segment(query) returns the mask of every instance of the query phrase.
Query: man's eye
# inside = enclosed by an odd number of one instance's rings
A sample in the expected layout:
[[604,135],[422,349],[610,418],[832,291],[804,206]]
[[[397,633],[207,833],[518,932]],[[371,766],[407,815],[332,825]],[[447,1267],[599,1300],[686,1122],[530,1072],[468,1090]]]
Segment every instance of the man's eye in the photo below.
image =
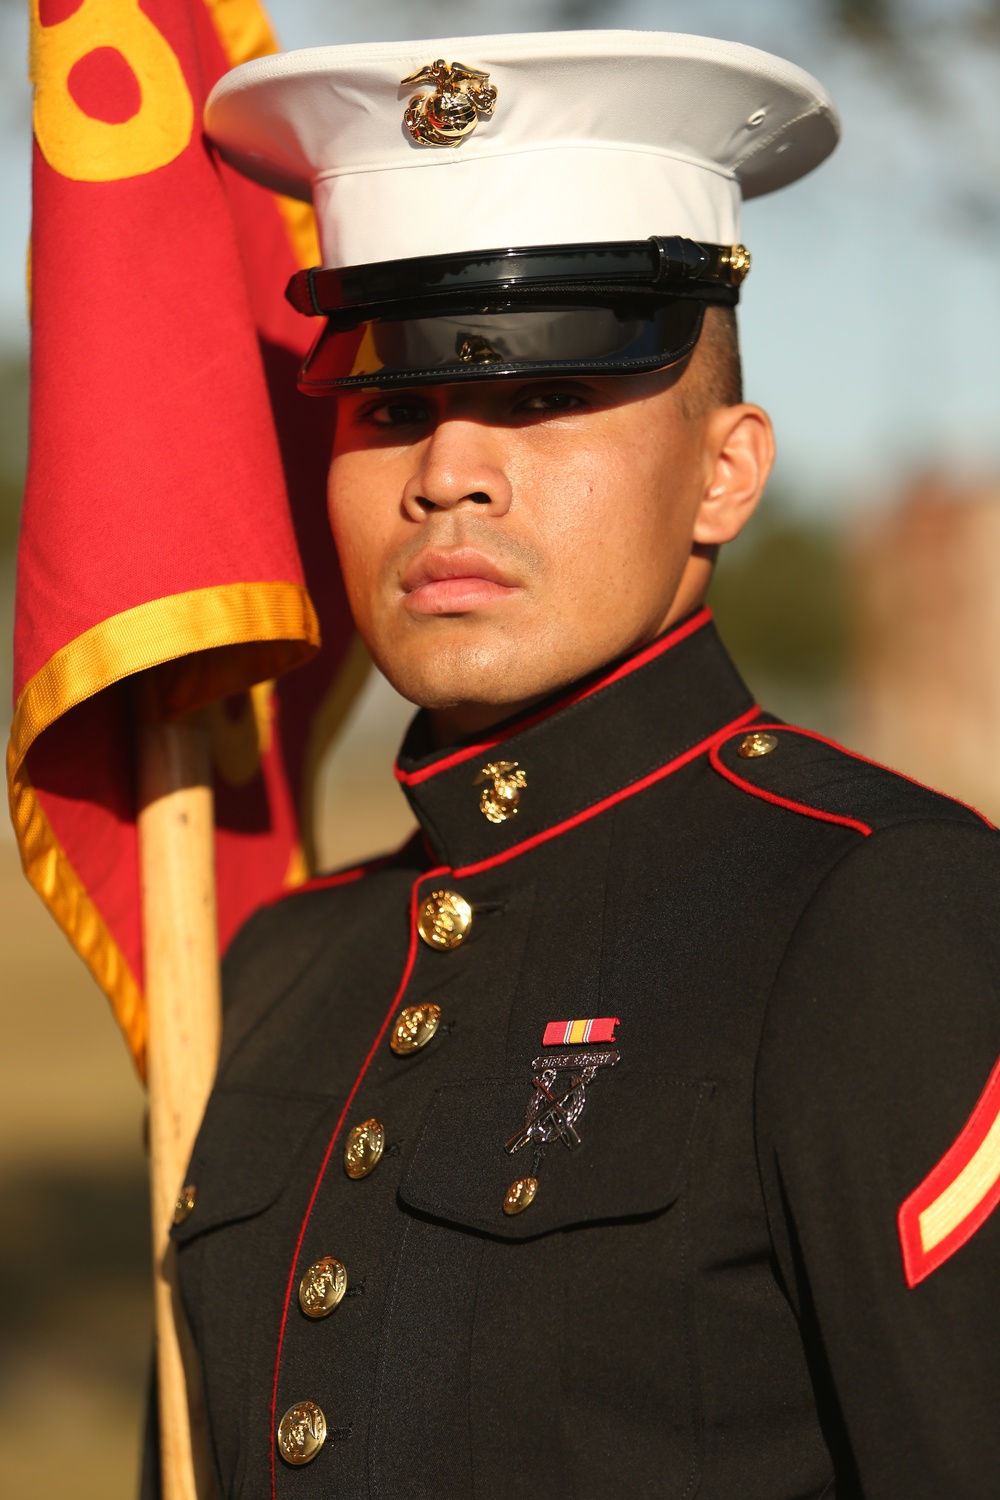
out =
[[395,399],[371,405],[363,414],[363,420],[379,428],[391,428],[411,426],[427,421],[427,408],[422,402],[410,400]]
[[517,411],[541,415],[561,413],[586,407],[586,402],[579,394],[568,391],[551,391],[537,393],[523,398],[517,405]]

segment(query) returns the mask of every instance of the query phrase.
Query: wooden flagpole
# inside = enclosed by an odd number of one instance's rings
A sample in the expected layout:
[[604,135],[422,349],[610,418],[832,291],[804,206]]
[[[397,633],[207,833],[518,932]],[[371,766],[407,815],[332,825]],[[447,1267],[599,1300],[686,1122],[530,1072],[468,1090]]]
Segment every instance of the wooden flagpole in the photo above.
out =
[[209,1500],[217,1494],[207,1436],[196,1355],[178,1297],[175,1252],[168,1236],[188,1160],[216,1070],[221,1026],[214,861],[213,812],[208,731],[198,715],[165,724],[156,717],[154,685],[147,680],[140,686],[138,723],[139,844],[148,1036],[149,1135],[160,1445],[163,1500]]

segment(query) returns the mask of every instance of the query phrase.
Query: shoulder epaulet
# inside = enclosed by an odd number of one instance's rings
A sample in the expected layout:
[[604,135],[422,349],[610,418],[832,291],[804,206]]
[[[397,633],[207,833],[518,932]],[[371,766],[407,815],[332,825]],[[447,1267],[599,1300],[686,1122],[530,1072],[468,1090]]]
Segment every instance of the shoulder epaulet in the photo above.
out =
[[862,756],[813,731],[777,722],[763,722],[737,731],[716,742],[709,753],[713,767],[725,779],[748,794],[801,815],[850,828],[865,836],[879,829],[903,822],[932,820],[955,822],[990,827],[994,826],[977,810]]
[[273,898],[270,905],[286,902],[292,898],[351,884],[395,861],[396,854],[390,854],[336,871],[315,876],[283,891]]

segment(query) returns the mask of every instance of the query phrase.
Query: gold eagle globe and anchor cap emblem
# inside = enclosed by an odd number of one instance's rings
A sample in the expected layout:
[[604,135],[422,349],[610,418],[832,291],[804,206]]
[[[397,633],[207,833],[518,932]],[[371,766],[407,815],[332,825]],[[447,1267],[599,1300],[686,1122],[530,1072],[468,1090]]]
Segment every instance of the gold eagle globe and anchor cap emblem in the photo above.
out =
[[497,88],[489,82],[489,73],[456,62],[452,63],[439,59],[401,80],[402,87],[413,84],[433,84],[433,92],[414,95],[410,100],[403,117],[405,127],[413,141],[418,145],[456,147],[475,130],[480,118],[492,116],[497,98]]
[[482,813],[491,823],[499,824],[516,815],[521,792],[527,785],[526,773],[517,762],[500,761],[489,763],[481,769],[472,785],[478,786],[487,783],[480,795],[479,806]]

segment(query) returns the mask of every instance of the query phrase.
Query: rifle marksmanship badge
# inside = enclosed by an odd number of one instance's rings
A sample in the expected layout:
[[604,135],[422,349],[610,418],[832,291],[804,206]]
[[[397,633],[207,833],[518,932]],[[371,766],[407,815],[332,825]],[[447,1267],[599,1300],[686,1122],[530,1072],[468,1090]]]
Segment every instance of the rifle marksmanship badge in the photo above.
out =
[[618,1018],[606,1017],[549,1022],[543,1034],[543,1047],[559,1050],[547,1051],[532,1061],[532,1093],[526,1109],[523,1128],[504,1144],[508,1153],[514,1154],[530,1143],[539,1148],[558,1138],[571,1150],[582,1144],[577,1124],[586,1106],[587,1090],[602,1069],[614,1067],[620,1056],[618,1049],[608,1044],[614,1042]]

